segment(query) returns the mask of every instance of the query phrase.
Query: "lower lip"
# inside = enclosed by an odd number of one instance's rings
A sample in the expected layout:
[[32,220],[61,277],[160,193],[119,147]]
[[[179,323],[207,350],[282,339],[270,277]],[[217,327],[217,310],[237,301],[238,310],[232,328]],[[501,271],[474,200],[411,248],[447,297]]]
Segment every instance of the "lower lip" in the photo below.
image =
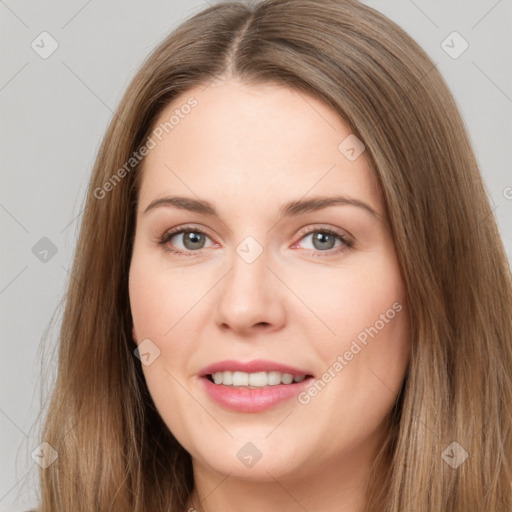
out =
[[260,412],[271,408],[285,401],[295,397],[306,387],[310,385],[312,378],[310,377],[298,383],[277,385],[251,389],[240,387],[234,387],[215,384],[206,377],[202,377],[201,380],[206,392],[213,401],[226,408],[240,412]]

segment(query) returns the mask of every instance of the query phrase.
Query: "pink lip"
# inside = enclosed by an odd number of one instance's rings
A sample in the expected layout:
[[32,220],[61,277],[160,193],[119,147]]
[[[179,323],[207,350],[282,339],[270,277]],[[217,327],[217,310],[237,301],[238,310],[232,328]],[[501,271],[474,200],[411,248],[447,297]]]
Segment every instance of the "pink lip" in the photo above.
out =
[[312,378],[307,378],[301,382],[287,385],[282,384],[278,385],[252,389],[244,388],[235,388],[222,385],[218,385],[212,382],[206,377],[202,377],[200,380],[206,392],[213,401],[226,408],[240,412],[260,412],[275,406],[280,403],[295,397],[311,383]]
[[248,373],[254,373],[264,371],[278,371],[282,373],[288,373],[295,376],[302,375],[311,375],[311,373],[306,370],[296,368],[276,362],[263,360],[255,360],[247,362],[242,362],[234,360],[225,360],[209,365],[198,372],[201,377],[222,371],[240,371]]
[[283,384],[251,389],[243,387],[236,388],[216,384],[210,381],[208,376],[216,372],[225,371],[242,371],[248,373],[255,373],[261,371],[277,371],[294,375],[311,375],[309,372],[275,362],[260,360],[256,360],[244,363],[232,360],[226,360],[205,367],[199,373],[201,382],[208,396],[218,404],[228,409],[240,412],[260,412],[275,406],[280,403],[295,397],[310,384],[312,378],[307,378],[301,382],[287,385]]

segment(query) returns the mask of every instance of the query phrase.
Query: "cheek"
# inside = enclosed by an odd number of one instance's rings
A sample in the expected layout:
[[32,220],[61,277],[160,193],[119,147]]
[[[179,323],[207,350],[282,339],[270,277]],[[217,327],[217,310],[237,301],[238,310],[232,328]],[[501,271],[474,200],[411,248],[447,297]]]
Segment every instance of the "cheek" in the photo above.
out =
[[202,281],[188,276],[185,272],[173,271],[165,266],[165,259],[140,252],[134,252],[130,268],[129,281],[129,292],[132,315],[139,341],[144,338],[153,338],[163,340],[171,340],[174,330],[181,320],[204,293],[201,286],[196,285]]
[[[324,426],[329,424],[327,437],[331,439],[331,445],[341,449],[342,446],[358,446],[375,433],[391,410],[402,385],[410,354],[409,317],[406,296],[399,272],[389,265],[384,273],[376,266],[373,272],[348,273],[331,282],[325,293],[317,303],[319,307],[323,304],[326,308],[321,318],[336,333],[319,339],[317,330],[312,332],[309,339],[318,340],[315,344],[316,351],[323,363],[323,374],[318,376],[319,381],[316,386],[311,386],[301,398],[306,407]],[[324,427],[318,426],[312,436],[325,436]]]
[[[151,365],[143,365],[143,370],[152,395],[158,402],[158,393],[160,388],[170,390],[176,384],[172,377],[176,373],[176,367],[186,372],[186,363],[190,358],[190,354],[194,350],[193,337],[186,329],[192,325],[188,322],[182,321],[196,298],[194,292],[177,273],[161,270],[152,262],[150,256],[134,254],[130,268],[129,283],[130,304],[134,327],[137,334],[137,345],[148,339],[157,347],[158,356]],[[176,393],[169,393],[167,399],[172,401]]]
[[311,278],[304,282],[303,294],[307,294],[309,305],[331,331],[331,336],[324,337],[323,343],[327,342],[327,347],[340,348],[340,343],[359,337],[364,340],[366,329],[376,325],[378,330],[389,331],[389,326],[405,314],[396,310],[405,308],[406,292],[398,267],[392,258],[381,255],[369,255],[366,259],[358,261],[357,267],[340,268],[338,272],[331,272],[323,279]]
[[[344,392],[349,388],[360,404],[375,402],[380,411],[388,399],[393,399],[392,394],[399,391],[410,356],[409,315],[404,284],[392,251],[383,254],[369,256],[366,261],[360,259],[357,269],[343,269],[332,275],[320,293],[308,295],[314,302],[313,310],[320,312],[320,317],[332,332],[327,334],[316,347],[325,368],[337,376],[331,391]],[[318,339],[318,330],[310,332],[310,339]],[[340,363],[333,369],[335,362]]]
[[158,348],[159,354],[150,364],[141,366],[152,398],[159,413],[171,431],[185,437],[183,421],[179,418],[186,418],[197,406],[191,395],[183,389],[184,376],[189,373],[187,367],[191,355],[196,348],[193,333],[186,331],[192,327],[185,316],[197,299],[197,295],[205,292],[186,285],[189,279],[175,272],[163,269],[161,262],[152,261],[151,255],[134,253],[130,267],[129,282],[130,305],[138,343],[149,338]]

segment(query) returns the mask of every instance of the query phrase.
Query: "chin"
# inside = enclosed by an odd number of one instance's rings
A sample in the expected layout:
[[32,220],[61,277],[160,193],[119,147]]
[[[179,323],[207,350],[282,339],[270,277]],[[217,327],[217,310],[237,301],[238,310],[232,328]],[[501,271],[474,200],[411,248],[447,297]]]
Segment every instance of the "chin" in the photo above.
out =
[[291,473],[300,472],[306,462],[305,457],[297,453],[297,446],[302,445],[299,440],[293,441],[288,438],[289,446],[283,444],[280,439],[272,440],[266,440],[259,436],[252,436],[246,432],[242,439],[236,436],[221,442],[213,439],[205,446],[185,447],[193,458],[194,462],[210,468],[215,472],[237,478],[254,481],[270,481],[274,478],[285,476]]

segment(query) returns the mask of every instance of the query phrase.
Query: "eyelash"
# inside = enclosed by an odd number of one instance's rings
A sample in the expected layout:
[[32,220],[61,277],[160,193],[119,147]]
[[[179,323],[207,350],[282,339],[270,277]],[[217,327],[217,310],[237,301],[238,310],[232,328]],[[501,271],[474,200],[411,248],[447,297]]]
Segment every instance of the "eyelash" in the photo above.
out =
[[[350,249],[353,248],[354,243],[347,237],[332,229],[318,226],[313,226],[309,231],[302,233],[299,241],[311,234],[318,233],[329,234],[339,239],[342,243],[342,246],[324,251],[314,250],[310,255],[318,257],[326,257],[341,253]],[[158,241],[158,245],[163,246],[164,250],[180,256],[190,257],[199,256],[204,249],[200,249],[195,251],[184,251],[167,247],[165,246],[174,236],[188,232],[203,234],[209,238],[207,234],[202,230],[192,225],[190,226],[187,225],[178,227],[166,232]]]

